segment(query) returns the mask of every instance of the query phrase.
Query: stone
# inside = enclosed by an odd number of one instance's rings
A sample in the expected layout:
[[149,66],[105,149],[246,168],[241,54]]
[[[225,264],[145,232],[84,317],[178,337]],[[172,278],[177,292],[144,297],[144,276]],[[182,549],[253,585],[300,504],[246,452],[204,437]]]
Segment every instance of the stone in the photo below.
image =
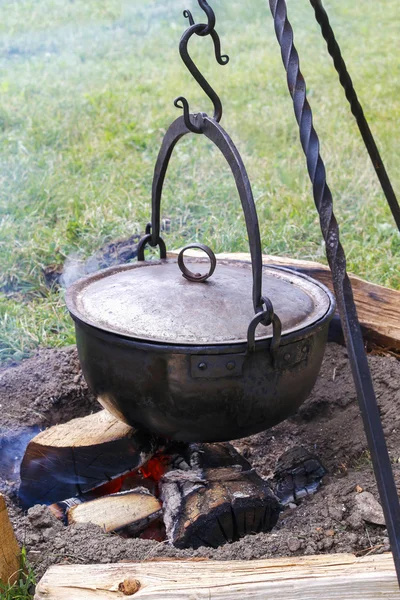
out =
[[355,503],[358,510],[363,520],[376,525],[385,526],[385,520],[382,508],[380,504],[370,492],[364,492],[358,493],[355,499]]
[[58,522],[52,514],[46,505],[35,505],[28,510],[28,518],[32,526],[38,529],[43,529],[50,528],[54,526],[54,524],[58,524]]
[[330,506],[328,507],[329,515],[334,521],[340,522],[343,518],[343,507],[337,506],[338,505],[334,506]]
[[290,538],[287,543],[289,551],[292,552],[296,552],[300,549],[302,545],[300,540],[296,538]]
[[351,512],[349,516],[347,517],[346,522],[351,528],[357,530],[362,528],[364,524],[363,517],[362,519],[361,512],[357,509],[356,509]]
[[331,538],[326,538],[323,542],[323,549],[327,551],[331,550],[334,544],[334,540]]

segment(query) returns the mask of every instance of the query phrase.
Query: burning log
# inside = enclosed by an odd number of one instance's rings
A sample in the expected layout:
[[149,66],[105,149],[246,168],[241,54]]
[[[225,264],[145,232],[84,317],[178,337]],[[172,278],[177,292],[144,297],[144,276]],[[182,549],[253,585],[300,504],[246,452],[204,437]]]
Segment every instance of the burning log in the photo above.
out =
[[171,470],[161,479],[160,486],[167,537],[172,544],[178,547],[191,547],[196,548],[203,545],[217,547],[227,542],[235,541],[248,534],[271,530],[276,523],[280,512],[280,504],[270,487],[251,467],[249,463],[229,444],[192,444],[181,454],[176,454],[171,462]]
[[80,496],[67,499],[54,503],[49,506],[50,511],[60,520],[68,525],[68,510],[77,505],[94,500],[100,497],[108,496],[122,492],[127,492],[139,488],[146,491],[154,496],[158,495],[158,482],[165,470],[165,466],[168,461],[168,455],[157,455],[150,459],[144,466],[139,469],[120,476]]
[[17,579],[20,567],[20,551],[12,526],[10,522],[4,497],[0,493],[0,582],[13,584]]
[[151,494],[144,488],[136,488],[135,490],[114,494],[72,506],[67,512],[68,518],[68,524],[79,523],[93,523],[103,528],[105,532],[120,531],[130,535],[135,535],[146,529],[149,524],[162,516],[161,503]]
[[124,473],[137,469],[151,458],[162,446],[162,441],[145,432],[136,430],[118,420],[105,410],[83,418],[75,419],[65,424],[52,427],[40,433],[31,440],[27,447],[21,466],[20,500],[25,509],[37,503],[48,504],[80,495]]

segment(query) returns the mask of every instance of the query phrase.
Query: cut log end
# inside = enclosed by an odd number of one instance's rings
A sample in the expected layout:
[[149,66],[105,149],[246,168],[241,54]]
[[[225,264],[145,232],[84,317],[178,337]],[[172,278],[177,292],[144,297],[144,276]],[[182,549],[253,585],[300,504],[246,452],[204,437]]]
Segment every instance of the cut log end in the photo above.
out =
[[73,420],[65,424],[52,427],[33,438],[28,445],[21,466],[21,484],[19,494],[22,507],[27,508],[37,503],[50,504],[80,495],[95,488],[120,475],[141,467],[162,447],[163,441],[142,431],[135,430],[121,422],[104,410],[89,416]]
[[189,446],[187,456],[176,456],[172,464],[179,464],[180,468],[171,471],[165,475],[161,482],[161,497],[163,501],[164,520],[168,539],[176,547],[190,547],[197,548],[201,546],[217,547],[227,542],[233,542],[248,534],[270,531],[277,521],[280,510],[280,503],[268,484],[251,469],[249,463],[228,444],[213,444],[203,445],[197,444]]
[[68,524],[85,523],[92,523],[98,525],[106,532],[116,531],[123,532],[130,535],[135,535],[141,532],[151,523],[155,520],[161,517],[161,503],[144,488],[132,490],[99,498],[72,506],[67,512]]

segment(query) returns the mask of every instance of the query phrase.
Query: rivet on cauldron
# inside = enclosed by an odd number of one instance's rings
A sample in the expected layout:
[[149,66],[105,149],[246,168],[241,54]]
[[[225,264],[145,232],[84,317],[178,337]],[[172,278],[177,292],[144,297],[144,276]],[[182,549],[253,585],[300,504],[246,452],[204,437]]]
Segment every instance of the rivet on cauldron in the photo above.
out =
[[234,361],[230,361],[226,364],[226,368],[231,371],[232,370],[236,367],[236,363]]
[[207,363],[203,362],[202,362],[198,364],[198,368],[203,371],[207,369]]
[[285,361],[289,361],[291,357],[291,355],[289,352],[284,355],[284,359]]

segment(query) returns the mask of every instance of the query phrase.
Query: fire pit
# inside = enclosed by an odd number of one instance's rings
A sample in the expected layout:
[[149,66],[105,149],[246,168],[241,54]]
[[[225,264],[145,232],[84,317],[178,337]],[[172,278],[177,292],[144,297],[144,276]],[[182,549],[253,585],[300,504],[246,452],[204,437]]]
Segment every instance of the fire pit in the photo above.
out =
[[95,414],[47,429],[30,441],[21,465],[21,484],[19,494],[25,508],[44,503],[49,504],[54,515],[66,524],[89,523],[97,524],[106,532],[115,531],[126,537],[137,537],[169,541],[174,546],[179,548],[217,547],[228,542],[235,542],[246,535],[270,531],[276,523],[283,507],[317,491],[326,472],[318,459],[303,448],[298,448],[284,455],[278,464],[275,477],[268,482],[259,475],[245,458],[230,444],[191,444],[168,442],[134,430],[116,419],[105,410]]
[[[144,434],[129,427],[103,411],[91,414],[96,408],[96,400],[89,392],[79,369],[76,350],[45,350],[17,367],[7,369],[2,375],[3,397],[7,410],[0,415],[0,426],[13,433],[14,440],[25,435],[24,423],[44,430],[29,443],[23,463],[21,493],[25,508],[32,506],[25,517],[13,501],[8,503],[18,540],[26,546],[30,561],[39,577],[48,566],[61,562],[109,562],[160,557],[205,557],[222,560],[244,559],[336,552],[354,552],[360,556],[390,549],[385,526],[363,521],[374,516],[361,515],[357,499],[368,493],[379,499],[358,408],[345,349],[329,342],[317,382],[309,398],[294,416],[265,432],[233,442],[235,463],[239,465],[249,463],[284,505],[277,524],[270,532],[248,535],[232,543],[223,543],[216,549],[204,544],[197,548],[181,548],[169,543],[162,519],[155,514],[152,497],[134,489],[145,487],[160,502],[160,477],[164,477],[167,465],[159,461],[160,456],[170,460],[172,448],[187,462],[190,445],[180,444],[162,449]],[[389,357],[371,356],[369,360],[378,393],[391,456],[399,457],[400,448],[395,421],[399,408],[399,362]],[[114,526],[119,503],[118,494],[130,491],[125,506],[140,507],[157,517],[140,531],[126,524],[116,532],[104,533],[105,529]],[[304,457],[287,456],[286,449],[303,446],[316,455],[329,472],[317,493],[310,495],[321,474],[314,471],[309,480],[309,493],[304,488]],[[202,533],[207,541],[207,530],[221,518],[222,508],[232,519],[228,501],[215,507]],[[78,514],[75,522],[65,526],[66,509],[80,501],[86,512],[83,519]],[[17,458],[13,444],[1,448],[1,467],[7,466],[6,456],[13,460]],[[196,484],[198,489],[214,485],[225,486],[225,482],[207,481],[202,477]],[[2,479],[11,481],[20,461],[16,461],[11,473],[2,472]],[[198,494],[203,497],[202,519],[207,515],[206,501],[209,491]],[[99,526],[90,522],[99,512],[103,510]],[[220,464],[219,472],[226,476],[230,470]],[[232,470],[236,476],[248,472],[238,468]],[[249,514],[253,514],[250,495],[248,499]],[[76,414],[89,415],[71,421]],[[52,515],[54,509],[64,521]],[[293,478],[297,486],[293,495]],[[188,489],[194,484],[184,482]]]
[[[189,11],[184,11],[191,25],[181,40],[180,51],[185,63],[214,104],[214,117],[190,113],[188,101],[181,96],[174,103],[185,112],[167,131],[154,172],[152,221],[138,245],[138,264],[113,268],[80,280],[68,291],[67,304],[75,321],[81,366],[90,387],[106,410],[45,430],[30,441],[21,466],[20,498],[25,508],[41,503],[50,508],[34,506],[27,515],[31,525],[41,531],[36,540],[40,545],[56,531],[55,548],[66,549],[65,524],[74,536],[81,526],[98,525],[104,533],[117,532],[118,543],[137,541],[170,541],[169,548],[200,551],[234,542],[248,534],[271,532],[283,511],[293,511],[318,489],[327,471],[315,455],[292,443],[299,433],[307,439],[307,424],[315,415],[324,425],[332,420],[321,401],[300,410],[316,381],[323,358],[328,328],[335,306],[332,293],[319,282],[285,268],[263,267],[259,229],[251,187],[239,153],[219,123],[222,113],[221,101],[196,68],[186,49],[192,35],[212,36],[218,63],[227,64],[228,57],[221,55],[214,14],[205,0],[198,0],[208,17],[208,24],[195,24]],[[319,506],[326,521],[312,534],[314,547],[303,536],[285,541],[289,553],[328,551],[335,545],[333,538],[346,527],[361,529],[366,522],[383,529],[386,522],[396,564],[398,560],[398,504],[384,438],[364,351],[345,263],[319,149],[286,18],[285,3],[270,1],[289,79],[299,125],[325,241],[349,355],[370,448],[365,460],[373,460],[384,511],[362,481],[351,480],[339,498],[351,498],[333,506],[323,497]],[[184,257],[185,247],[175,261],[166,258],[166,247],[160,235],[160,204],[164,179],[172,152],[181,137],[189,133],[204,134],[220,148],[231,168],[241,200],[249,239],[251,262],[217,261],[210,247],[194,245],[207,253],[211,266],[204,272],[205,260]],[[268,456],[280,457],[277,467],[247,460],[257,445],[273,444],[282,430],[287,433],[283,447]],[[334,464],[325,441],[329,437],[339,455],[341,440],[321,428],[322,434],[312,436]],[[145,246],[160,247],[160,261],[144,261]],[[388,549],[388,539],[379,536],[368,537],[373,549]],[[238,441],[236,446],[220,442],[260,432],[259,437]],[[337,376],[337,368],[323,374],[322,389]],[[330,474],[339,477],[349,469],[345,459]],[[341,396],[343,412],[353,402]],[[298,419],[286,420],[299,408]],[[277,424],[273,434],[266,431]]]
[[[289,416],[309,394],[321,363],[328,324],[334,308],[333,300],[328,291],[310,279],[307,301],[299,292],[305,291],[297,275],[277,271],[263,275],[260,237],[256,211],[249,181],[238,151],[219,123],[222,115],[222,102],[195,65],[188,52],[188,43],[193,35],[212,37],[217,62],[224,66],[230,58],[221,54],[220,41],[215,29],[215,14],[205,0],[198,0],[207,17],[207,23],[196,24],[190,12],[184,11],[190,25],[180,41],[180,54],[186,66],[213,103],[214,113],[212,118],[203,113],[191,114],[188,101],[182,96],[175,100],[175,106],[183,109],[183,115],[172,124],[164,139],[155,168],[152,193],[152,220],[138,246],[138,265],[133,268],[113,270],[77,283],[69,292],[67,303],[76,324],[77,342],[84,374],[102,404],[128,423],[172,439],[206,441],[231,439],[264,430]],[[178,285],[172,266],[166,260],[166,246],[160,235],[160,206],[163,184],[171,155],[180,138],[189,133],[205,135],[220,149],[231,168],[242,204],[248,234],[252,267],[251,280],[239,284],[237,264],[231,281],[245,293],[235,297],[226,283],[219,288],[216,271],[214,289],[210,278],[215,268],[215,257],[210,249],[203,246],[212,263],[208,273],[198,273],[196,264],[185,265],[182,251],[178,258],[178,265],[184,278]],[[270,5],[289,85],[324,239],[343,330],[351,364],[397,570],[400,578],[400,507],[375,395],[367,362],[338,226],[333,210],[332,196],[326,181],[325,168],[319,152],[319,139],[313,126],[311,109],[308,103],[284,0],[271,0]],[[357,100],[338,48],[328,44],[350,99]],[[361,108],[355,110],[371,157],[380,158],[368,132]],[[316,2],[314,6],[325,38],[335,41],[322,7]],[[161,263],[156,265],[144,262],[144,250],[147,245],[159,247]],[[135,278],[145,292],[142,302],[132,302],[130,284]],[[394,216],[400,210],[385,178],[380,178]],[[276,296],[272,294],[275,278],[286,281]],[[252,318],[248,318],[246,294],[252,299]],[[230,310],[229,303],[244,310],[243,316]],[[270,329],[257,334],[257,326]],[[221,272],[227,282],[227,268]],[[173,311],[173,305],[179,306],[177,315]],[[205,307],[199,299],[204,295]]]

